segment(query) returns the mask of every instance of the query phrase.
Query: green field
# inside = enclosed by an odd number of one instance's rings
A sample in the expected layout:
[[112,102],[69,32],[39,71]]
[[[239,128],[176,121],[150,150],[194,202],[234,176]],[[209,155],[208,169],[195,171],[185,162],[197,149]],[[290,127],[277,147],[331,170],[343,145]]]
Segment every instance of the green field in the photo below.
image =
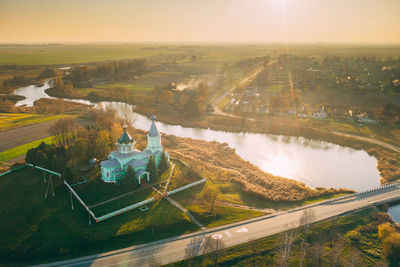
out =
[[50,136],[50,137],[45,138],[34,141],[5,151],[0,152],[0,162],[6,162],[23,155],[30,149],[36,147],[41,143],[44,142],[48,144],[50,144],[54,142],[54,137]]
[[156,46],[151,49],[146,49],[147,46],[143,45],[133,45],[129,44],[125,45],[111,45],[99,44],[97,45],[4,45],[0,46],[0,65],[9,65],[13,64],[24,65],[43,65],[66,64],[70,64],[94,62],[112,60],[116,60],[148,57],[165,54],[175,54],[180,52],[178,51],[172,51],[163,46]]
[[[145,243],[160,239],[183,234],[199,230],[197,226],[189,221],[185,215],[166,200],[162,200],[149,205],[150,210],[146,212],[134,210],[97,224],[88,225],[88,214],[75,200],[75,209],[71,210],[69,193],[59,180],[55,180],[55,198],[44,199],[46,188],[40,171],[27,168],[1,177],[0,182],[0,213],[2,218],[0,226],[0,256],[3,264],[29,264],[69,258],[103,252],[138,244]],[[231,208],[222,210],[218,209],[215,215],[211,217],[207,211],[201,212],[207,219],[200,216],[199,220],[219,225],[260,215],[262,213],[249,213],[239,209]],[[177,193],[173,198],[179,198]]]
[[[50,44],[48,45],[0,45],[0,65],[10,65],[14,64],[23,65],[39,65],[72,64],[138,58],[158,58],[168,56],[177,56],[177,62],[184,62],[188,60],[188,55],[193,54],[202,56],[197,61],[202,63],[206,62],[210,63],[235,62],[246,58],[270,55],[276,53],[286,53],[286,44],[192,44],[188,45],[176,44],[81,44],[77,45],[65,44]],[[379,57],[396,56],[400,56],[400,47],[387,45],[376,46],[372,45],[344,45],[288,44],[288,50],[291,54],[322,56],[329,55],[352,56],[369,56],[373,55]]]
[[55,115],[51,116],[47,115],[32,114],[16,113],[0,113],[0,131],[3,131],[11,129],[16,128],[22,127],[28,125],[40,123],[48,121],[55,120],[65,117],[65,115]]
[[61,119],[62,118],[67,116],[65,115],[53,115],[53,116],[37,114],[14,113],[0,113],[0,131],[3,131],[16,128],[22,127],[28,125],[49,121]]

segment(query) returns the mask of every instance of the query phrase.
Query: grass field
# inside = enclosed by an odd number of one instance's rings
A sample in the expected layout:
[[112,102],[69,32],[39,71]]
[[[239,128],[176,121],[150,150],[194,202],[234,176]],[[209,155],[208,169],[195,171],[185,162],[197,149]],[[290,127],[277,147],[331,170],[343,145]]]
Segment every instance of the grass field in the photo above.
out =
[[[167,44],[87,44],[73,45],[69,44],[61,45],[52,44],[46,45],[0,45],[0,65],[10,65],[14,64],[23,65],[41,65],[64,64],[73,64],[123,59],[140,58],[162,57],[170,55],[177,57],[178,61],[186,61],[188,55],[192,54],[201,55],[199,62],[217,63],[226,62],[233,62],[252,57],[264,56],[269,54],[280,53],[286,53],[286,44],[191,44],[187,45],[177,44]],[[329,55],[352,56],[369,56],[373,55],[379,57],[395,56],[400,56],[400,47],[387,45],[347,45],[289,44],[288,49],[291,54],[321,56]]]
[[[60,181],[55,180],[55,198],[43,199],[46,188],[40,171],[27,168],[0,178],[0,213],[2,217],[0,228],[0,235],[2,239],[0,246],[0,256],[3,264],[28,264],[87,255],[125,247],[183,234],[198,230],[197,226],[189,221],[183,213],[164,199],[147,206],[151,209],[146,212],[134,210],[98,224],[88,225],[88,216],[85,210],[75,201],[75,209],[71,211],[69,194]],[[243,212],[241,209],[231,208],[229,209],[217,209],[215,216],[210,217],[207,212],[198,212],[208,218],[208,224],[219,225],[251,217],[260,214]],[[200,216],[199,220],[205,220]]]
[[26,154],[26,152],[30,149],[34,147],[37,147],[40,143],[44,142],[48,144],[50,144],[54,142],[54,138],[52,136],[41,139],[22,145],[5,151],[0,152],[0,162],[4,162],[9,161],[22,155]]
[[285,210],[301,206],[310,204],[328,199],[334,198],[345,195],[344,193],[332,194],[329,195],[316,197],[301,201],[289,202],[279,202],[267,201],[263,199],[257,197],[251,194],[244,192],[242,188],[239,184],[235,183],[229,184],[217,184],[216,185],[221,193],[219,196],[219,200],[223,202],[248,206],[254,207],[262,209],[266,209]]
[[47,121],[56,120],[65,117],[65,115],[44,115],[34,114],[14,113],[0,113],[0,131],[3,131],[11,129],[16,128],[22,127],[28,125],[35,124]]
[[375,138],[382,141],[398,146],[400,142],[400,127],[393,126],[389,125],[379,124],[365,124],[361,126],[355,122],[350,122],[334,120],[308,120],[308,123],[314,127],[322,127],[325,129],[331,129],[340,132]]

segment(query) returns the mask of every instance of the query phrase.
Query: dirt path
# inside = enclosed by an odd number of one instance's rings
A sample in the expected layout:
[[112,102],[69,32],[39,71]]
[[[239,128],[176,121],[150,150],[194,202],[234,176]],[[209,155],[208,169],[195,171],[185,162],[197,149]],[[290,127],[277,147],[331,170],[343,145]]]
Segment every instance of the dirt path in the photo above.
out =
[[276,213],[277,211],[278,210],[270,209],[266,209],[268,208],[262,209],[264,208],[258,208],[244,205],[236,204],[225,202],[221,202],[217,204],[219,204],[225,206],[233,207],[247,210],[251,210],[264,212],[268,214]]
[[332,132],[337,135],[353,138],[362,141],[371,143],[376,144],[394,151],[400,153],[400,147],[395,146],[388,143],[383,142],[373,138],[366,137],[350,134],[343,133],[339,132]]
[[277,61],[270,61],[266,67],[262,66],[256,69],[256,71],[251,74],[243,79],[236,85],[233,86],[228,90],[214,100],[212,104],[214,111],[213,113],[217,115],[229,116],[230,117],[240,118],[240,116],[234,115],[220,110],[218,106],[219,102],[228,94],[232,93],[238,86],[242,86],[244,84],[248,82],[258,75],[263,69],[270,66]]
[[49,132],[50,126],[54,125],[58,120],[53,120],[37,124],[30,125],[18,128],[0,132],[0,152],[25,144],[47,137],[52,136]]

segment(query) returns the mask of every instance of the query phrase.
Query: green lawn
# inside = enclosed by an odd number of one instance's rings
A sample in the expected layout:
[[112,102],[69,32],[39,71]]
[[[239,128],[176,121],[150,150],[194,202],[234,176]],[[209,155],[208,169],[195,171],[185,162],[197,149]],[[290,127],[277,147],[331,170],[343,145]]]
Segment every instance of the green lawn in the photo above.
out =
[[32,114],[16,113],[0,113],[0,131],[3,131],[28,125],[35,124],[48,121],[55,120],[65,117],[65,115],[55,115],[51,116],[47,115]]
[[[40,171],[34,169],[26,168],[0,178],[0,212],[1,216],[0,233],[1,238],[0,247],[0,256],[3,263],[33,264],[48,261],[64,259],[103,252],[183,234],[199,230],[181,211],[163,199],[157,202],[147,205],[151,209],[146,212],[134,210],[97,224],[88,225],[88,213],[74,200],[75,210],[70,209],[70,197],[64,185],[56,179],[55,184],[55,198],[43,199],[46,188]],[[261,215],[233,208],[218,208],[215,216],[210,214],[202,208],[190,207],[201,222],[213,226]],[[101,188],[89,179],[87,186],[93,186],[96,191]],[[197,190],[193,188],[194,192],[187,191],[180,197],[189,196]],[[104,191],[104,195],[111,195],[113,188]]]
[[48,144],[50,144],[54,142],[54,137],[50,136],[45,138],[34,141],[30,143],[25,144],[2,152],[0,152],[0,162],[3,162],[11,160],[25,154],[30,149],[34,147],[37,147],[40,143],[44,142]]
[[180,211],[164,199],[149,206],[150,210],[146,212],[135,210],[97,224],[88,225],[88,216],[84,209],[75,200],[75,210],[70,209],[70,199],[66,189],[59,181],[55,180],[55,198],[44,199],[46,187],[39,171],[26,168],[0,178],[0,212],[1,216],[0,235],[2,240],[0,246],[0,255],[4,264],[18,261],[26,263],[40,262],[92,254],[156,240],[172,236],[184,234],[199,229],[193,224]]

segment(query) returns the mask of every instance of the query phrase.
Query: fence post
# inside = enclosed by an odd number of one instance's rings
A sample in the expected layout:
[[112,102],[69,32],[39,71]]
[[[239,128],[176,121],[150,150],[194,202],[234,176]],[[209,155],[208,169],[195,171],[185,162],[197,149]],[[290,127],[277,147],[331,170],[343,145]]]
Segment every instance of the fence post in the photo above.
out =
[[73,201],[72,195],[71,191],[69,191],[71,200],[71,209],[74,210]]

